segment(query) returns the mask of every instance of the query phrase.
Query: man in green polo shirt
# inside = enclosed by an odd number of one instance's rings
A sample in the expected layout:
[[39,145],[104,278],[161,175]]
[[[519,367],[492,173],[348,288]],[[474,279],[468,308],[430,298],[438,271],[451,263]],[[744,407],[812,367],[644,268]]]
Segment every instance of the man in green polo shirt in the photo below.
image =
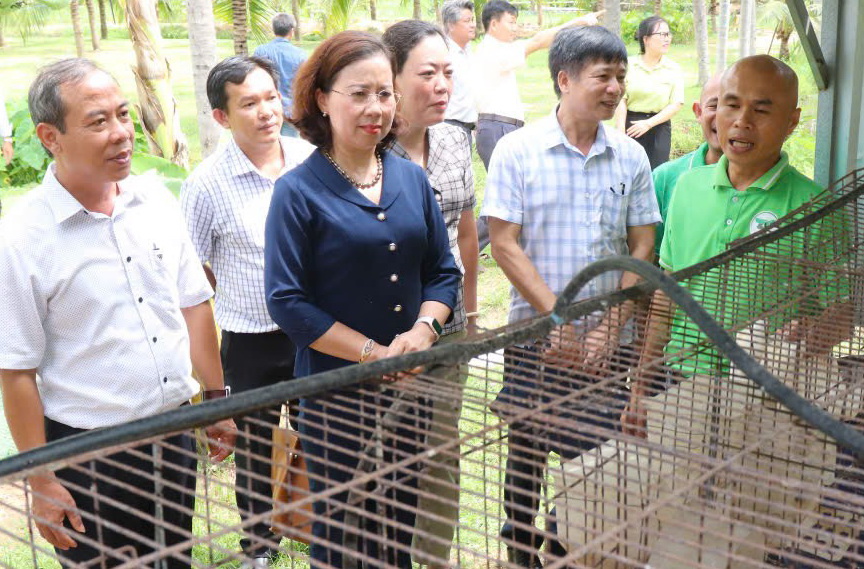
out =
[[[678,158],[660,165],[652,173],[656,195],[662,219],[666,219],[668,207],[671,200],[672,194],[679,177],[685,172],[701,166],[716,164],[722,155],[715,122],[720,88],[720,74],[710,78],[703,87],[698,101],[693,101],[692,110],[702,130],[704,141],[697,149]],[[659,258],[664,226],[662,222],[656,226],[655,251],[657,258]]]
[[[793,168],[781,146],[799,122],[797,75],[785,64],[765,54],[741,59],[722,76],[716,123],[722,155],[716,165],[698,167],[680,175],[668,209],[659,265],[672,273],[723,253],[733,241],[751,236],[810,201],[824,190]],[[817,472],[833,472],[832,445],[794,421],[788,412],[766,400],[764,394],[722,357],[689,319],[659,290],[654,297],[639,369],[645,369],[668,355],[681,380],[664,392],[650,398],[651,381],[645,377],[634,380],[629,405],[622,415],[623,432],[648,438],[655,444],[689,453],[710,453],[716,459],[725,459],[773,430],[801,444],[771,447],[763,454],[741,456],[745,467],[766,473],[779,464],[797,464]],[[838,264],[846,225],[831,215],[819,223],[765,246],[759,255],[748,256],[688,280],[684,285],[726,329],[739,330],[739,342],[747,336],[754,351],[780,345],[789,353],[768,353],[774,365],[784,369],[803,358],[826,357],[832,347],[851,335],[851,313],[845,279],[824,270],[813,270],[814,264]],[[683,459],[657,468],[654,492],[666,497],[701,475],[700,466]],[[724,490],[730,482],[715,478],[716,501],[735,500],[768,514],[760,504],[783,503],[784,497],[769,496],[755,485]],[[663,553],[671,542],[661,531],[647,565],[661,567],[669,564]],[[698,543],[676,549],[678,559],[697,559],[704,553]],[[697,522],[700,514],[672,508],[683,526]],[[769,512],[783,520],[783,512]]]

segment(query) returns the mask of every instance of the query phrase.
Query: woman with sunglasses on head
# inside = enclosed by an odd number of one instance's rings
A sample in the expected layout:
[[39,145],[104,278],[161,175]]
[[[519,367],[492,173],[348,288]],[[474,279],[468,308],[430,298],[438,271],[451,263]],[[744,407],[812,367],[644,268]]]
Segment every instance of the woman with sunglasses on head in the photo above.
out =
[[[419,20],[404,20],[389,27],[381,38],[391,51],[395,88],[402,96],[399,110],[400,126],[390,147],[390,151],[423,167],[430,181],[447,227],[450,247],[457,264],[464,273],[452,321],[444,327],[442,342],[455,341],[476,329],[478,244],[474,208],[475,203],[470,143],[465,129],[443,122],[453,88],[453,64],[443,32],[434,24]],[[420,501],[414,547],[425,555],[416,560],[432,569],[448,566],[450,549],[458,516],[459,490],[459,459],[457,450],[437,453],[427,461],[420,482]],[[458,436],[458,422],[461,410],[461,389],[467,377],[456,367],[451,367],[445,376],[437,378],[445,384],[433,401],[432,433],[427,443],[430,449]]]
[[[301,135],[319,148],[306,161],[276,182],[265,234],[265,284],[270,315],[298,346],[295,372],[298,377],[429,348],[437,340],[456,303],[460,273],[450,251],[446,227],[427,178],[420,167],[385,150],[391,139],[399,96],[394,89],[389,49],[377,38],[364,32],[342,32],[321,43],[295,78],[293,121]],[[392,484],[372,508],[372,517],[346,517],[347,490],[315,501],[310,554],[312,567],[343,567],[343,553],[359,559],[380,559],[389,566],[411,568],[410,548],[416,508],[416,475],[411,466],[391,472]],[[319,494],[365,474],[358,467],[385,410],[381,405],[397,398],[398,385],[373,395],[371,389],[346,389],[300,400],[299,430],[306,455],[312,494]],[[398,461],[416,452],[427,409],[411,403],[399,413],[400,423],[382,442],[384,461]],[[344,529],[345,524],[379,535],[368,540]]]
[[652,170],[669,160],[671,147],[671,119],[684,105],[683,74],[678,64],[667,57],[671,41],[670,27],[664,19],[658,16],[652,16],[642,20],[637,30],[636,37],[640,47],[640,54],[629,59],[626,92],[616,113],[616,126],[640,143],[647,152]]

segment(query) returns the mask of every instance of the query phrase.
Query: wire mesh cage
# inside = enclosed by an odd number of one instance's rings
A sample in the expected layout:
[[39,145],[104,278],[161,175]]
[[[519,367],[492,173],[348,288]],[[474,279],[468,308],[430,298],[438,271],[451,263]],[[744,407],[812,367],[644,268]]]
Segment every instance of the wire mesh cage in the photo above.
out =
[[[549,567],[655,568],[864,567],[864,438],[860,433],[864,387],[861,321],[863,216],[861,210],[862,172],[854,172],[802,208],[764,226],[717,257],[669,277],[637,263],[615,258],[588,268],[564,291],[553,313],[422,352],[291,381],[113,428],[85,433],[0,461],[0,567],[235,567],[244,562],[238,540],[272,551],[276,567]],[[247,443],[225,464],[210,464],[202,456],[202,425],[234,416]],[[39,476],[54,471],[71,495],[87,532],[64,529],[44,518],[38,504],[65,500],[60,495],[39,496]],[[638,287],[572,303],[579,288],[602,272],[638,271],[645,279]],[[78,547],[54,551],[41,536],[43,531],[66,531]],[[110,512],[149,530],[133,533]],[[275,433],[262,438],[255,424]],[[292,403],[307,399],[301,414]],[[421,373],[399,375],[422,365]]]

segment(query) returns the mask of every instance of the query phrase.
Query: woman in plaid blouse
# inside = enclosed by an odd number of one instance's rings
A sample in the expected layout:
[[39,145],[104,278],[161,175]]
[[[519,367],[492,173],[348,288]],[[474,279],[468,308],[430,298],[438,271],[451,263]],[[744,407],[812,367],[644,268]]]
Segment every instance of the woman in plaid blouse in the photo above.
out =
[[[396,23],[387,30],[382,39],[391,51],[395,90],[402,95],[400,114],[402,124],[390,148],[393,153],[416,163],[424,168],[444,217],[451,250],[464,277],[452,319],[444,328],[442,342],[458,340],[476,327],[478,243],[474,211],[475,202],[470,142],[463,129],[443,122],[453,86],[451,57],[442,31],[434,24],[418,20],[407,20]],[[427,474],[421,477],[414,546],[436,561],[428,564],[430,568],[448,566],[450,545],[458,515],[459,462],[456,453],[437,453],[434,463],[428,464]],[[462,399],[440,397],[435,400],[429,445],[439,445],[457,433]],[[457,368],[444,380],[462,387],[466,378]]]

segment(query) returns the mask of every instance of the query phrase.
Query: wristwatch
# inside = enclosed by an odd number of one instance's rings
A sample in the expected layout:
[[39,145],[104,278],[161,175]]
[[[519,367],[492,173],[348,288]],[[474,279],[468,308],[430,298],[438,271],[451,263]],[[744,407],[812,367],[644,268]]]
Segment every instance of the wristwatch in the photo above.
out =
[[203,391],[203,400],[206,401],[216,399],[224,398],[229,396],[231,391],[230,385],[222,389],[206,390]]
[[438,341],[440,337],[442,332],[442,328],[440,324],[434,317],[430,316],[422,316],[417,319],[415,323],[423,323],[427,325],[432,330],[434,337],[434,341]]

